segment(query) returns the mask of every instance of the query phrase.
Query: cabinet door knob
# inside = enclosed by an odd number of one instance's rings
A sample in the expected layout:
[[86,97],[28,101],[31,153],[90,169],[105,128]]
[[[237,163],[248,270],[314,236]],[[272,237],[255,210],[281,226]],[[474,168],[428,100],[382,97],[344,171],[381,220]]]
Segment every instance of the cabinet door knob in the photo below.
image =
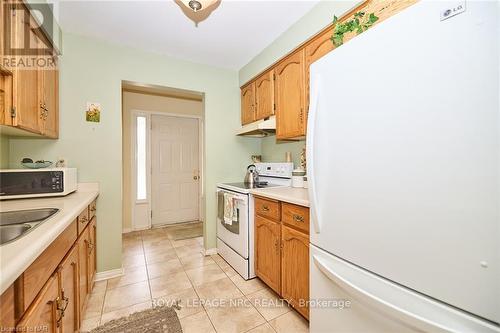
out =
[[262,205],[262,210],[266,212],[268,212],[270,210],[269,207],[270,206],[265,205],[263,207]]
[[294,214],[293,215],[293,220],[297,222],[304,222],[304,217],[300,215]]

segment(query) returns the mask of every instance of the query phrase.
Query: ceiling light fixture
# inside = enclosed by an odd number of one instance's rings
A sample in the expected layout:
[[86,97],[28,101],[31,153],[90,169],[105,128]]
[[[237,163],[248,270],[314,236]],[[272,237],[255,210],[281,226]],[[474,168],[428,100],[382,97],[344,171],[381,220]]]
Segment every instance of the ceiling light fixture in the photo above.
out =
[[197,27],[198,23],[206,19],[212,12],[214,10],[220,5],[220,0],[174,0],[181,8],[185,15],[189,18],[194,22]]

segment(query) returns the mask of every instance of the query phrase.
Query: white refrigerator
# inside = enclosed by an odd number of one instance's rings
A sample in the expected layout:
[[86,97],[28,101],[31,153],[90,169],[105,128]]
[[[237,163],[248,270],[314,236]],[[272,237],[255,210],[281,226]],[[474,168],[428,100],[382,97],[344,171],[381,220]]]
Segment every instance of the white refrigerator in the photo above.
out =
[[311,201],[310,314],[310,332],[499,332],[500,312],[500,137],[499,36],[500,6],[498,1],[421,1],[361,34],[311,65],[311,84],[307,142],[309,193]]

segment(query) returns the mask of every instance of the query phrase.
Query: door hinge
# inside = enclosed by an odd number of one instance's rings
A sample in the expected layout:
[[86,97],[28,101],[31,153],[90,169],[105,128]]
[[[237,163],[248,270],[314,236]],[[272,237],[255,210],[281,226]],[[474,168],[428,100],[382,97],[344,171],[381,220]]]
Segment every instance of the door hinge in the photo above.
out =
[[273,108],[274,112],[276,109],[276,105],[277,104],[273,103]]
[[10,114],[12,118],[15,118],[17,115],[16,109],[17,108],[13,107],[12,106]]
[[273,80],[277,79],[276,78],[276,76],[274,72],[273,74]]
[[153,217],[153,211],[151,210],[150,216],[151,214],[151,220]]

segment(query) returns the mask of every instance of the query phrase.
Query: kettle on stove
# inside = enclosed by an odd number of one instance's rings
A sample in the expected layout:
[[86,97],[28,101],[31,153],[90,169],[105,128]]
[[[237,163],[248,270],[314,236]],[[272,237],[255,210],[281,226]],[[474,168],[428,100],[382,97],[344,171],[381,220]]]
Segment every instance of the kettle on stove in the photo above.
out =
[[245,176],[244,181],[246,184],[253,185],[259,183],[259,173],[258,173],[255,165],[253,164],[252,164],[247,167],[247,171]]

